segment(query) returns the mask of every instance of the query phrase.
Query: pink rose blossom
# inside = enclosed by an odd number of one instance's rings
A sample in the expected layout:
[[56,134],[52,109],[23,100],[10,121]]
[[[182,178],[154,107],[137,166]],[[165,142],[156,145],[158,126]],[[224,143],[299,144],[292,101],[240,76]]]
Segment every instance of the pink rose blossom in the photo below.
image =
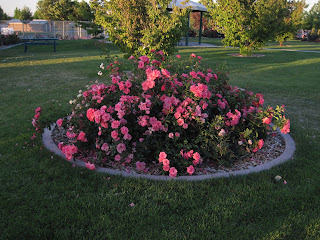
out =
[[91,121],[93,122],[95,117],[94,114],[95,110],[91,108],[90,107],[87,111],[87,118]]
[[193,153],[193,158],[196,160],[200,161],[201,157],[199,153],[198,152],[194,152],[196,153]]
[[143,61],[139,61],[138,68],[144,68],[144,62]]
[[119,162],[121,160],[121,156],[118,154],[117,154],[114,159],[116,159],[114,160]]
[[163,160],[167,158],[167,154],[164,152],[160,152],[159,157],[159,162],[163,162]]
[[34,116],[34,119],[38,120],[40,116],[40,113],[36,113]]
[[78,135],[72,132],[68,131],[67,132],[66,134],[68,138],[76,138],[77,136]]
[[197,57],[196,56],[193,52],[190,56],[193,58]]
[[42,111],[42,108],[41,107],[37,107],[35,110],[35,113],[38,113]]
[[213,77],[216,81],[218,78],[219,77],[215,74],[213,74]]
[[168,137],[172,139],[174,136],[174,134],[173,133],[169,133],[168,136]]
[[211,97],[211,93],[208,89],[208,86],[204,84],[200,83],[196,85],[192,85],[190,88],[190,91],[197,97],[201,98],[205,98],[210,99]]
[[162,56],[165,55],[163,54],[165,53],[161,50],[156,53]]
[[78,140],[84,142],[88,142],[88,141],[85,137],[85,133],[82,131],[81,131],[78,136],[77,139]]
[[176,177],[177,175],[177,169],[175,167],[171,167],[169,171],[169,176],[172,177]]
[[118,141],[119,137],[118,136],[118,132],[114,130],[114,131],[111,132],[111,137],[116,141]]
[[37,122],[34,118],[32,121],[33,128],[34,127],[38,126],[37,125]]
[[258,142],[258,143],[257,147],[252,150],[252,152],[256,152],[262,148],[264,144],[264,140],[262,139],[261,138]]
[[109,145],[106,143],[105,143],[101,146],[101,150],[107,152],[109,149]]
[[128,80],[125,82],[125,86],[128,88],[132,87],[132,83]]
[[132,138],[133,137],[129,134],[125,134],[123,138],[125,140],[129,140],[129,142]]
[[169,160],[165,158],[165,159],[162,160],[163,165],[170,165],[170,161]]
[[140,56],[140,58],[139,59],[145,63],[148,64],[150,63],[150,59],[146,56]]
[[145,91],[149,89],[151,89],[155,86],[155,82],[152,80],[147,80],[143,82],[142,85],[143,90]]
[[58,147],[60,150],[61,150],[64,144],[64,142],[59,142]]
[[115,120],[115,122],[114,120],[111,124],[111,126],[113,129],[117,129],[120,125],[120,121]]
[[189,165],[191,166],[187,167],[187,171],[191,176],[193,174],[195,170],[193,166],[194,165]]
[[144,162],[137,161],[136,164],[136,169],[139,171],[143,171],[145,169],[146,163]]
[[180,112],[176,112],[174,115],[176,119],[179,119],[181,117],[181,113]]
[[224,129],[221,129],[218,135],[222,137],[226,135],[226,133]]
[[86,91],[82,93],[83,97],[86,98],[88,97],[88,92]]
[[226,125],[228,126],[232,125],[230,126],[234,126],[238,124],[241,116],[241,114],[236,108],[235,110],[235,114],[234,114],[230,112],[229,112],[225,115],[230,119],[226,121]]
[[193,160],[194,158],[193,163],[195,166],[199,164],[201,161],[201,157],[199,153],[197,152],[196,151],[193,155]]
[[264,144],[264,140],[262,139],[261,138],[258,142],[258,146],[260,150],[262,148]]
[[167,70],[163,68],[162,70],[161,68],[161,71],[162,75],[168,78],[170,77],[170,72]]
[[120,153],[124,152],[125,150],[126,152],[126,145],[123,143],[119,143],[117,146],[117,151]]
[[217,102],[219,107],[222,109],[225,109],[226,104],[219,99]]
[[85,167],[91,170],[95,170],[96,169],[94,164],[92,162],[92,164],[89,162],[88,161],[85,165]]
[[177,121],[177,122],[179,126],[183,126],[184,124],[184,120],[181,118],[180,117]]
[[282,133],[286,134],[290,132],[290,121],[288,118],[284,126],[281,130]]
[[58,119],[56,123],[57,123],[58,127],[61,127],[63,123],[63,119],[59,118],[61,119]]
[[181,55],[176,55],[177,58],[181,58]]
[[153,81],[160,77],[161,76],[161,72],[158,70],[153,70],[150,72],[146,72],[147,74],[147,80],[149,81]]
[[266,124],[270,124],[272,120],[272,118],[270,117],[266,117],[262,119],[263,123]]
[[73,145],[66,145],[61,148],[63,149],[61,149],[63,154],[65,154],[67,160],[69,161],[71,160],[73,156],[78,150],[76,146],[72,144]]
[[163,165],[163,170],[165,171],[169,171],[170,167],[170,165]]

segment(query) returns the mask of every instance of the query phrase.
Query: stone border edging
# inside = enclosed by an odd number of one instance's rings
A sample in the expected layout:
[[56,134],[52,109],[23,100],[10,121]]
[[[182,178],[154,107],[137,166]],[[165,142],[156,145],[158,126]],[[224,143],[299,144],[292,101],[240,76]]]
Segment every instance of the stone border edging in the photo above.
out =
[[[198,181],[210,179],[214,178],[227,177],[241,175],[246,175],[254,172],[258,172],[266,170],[283,163],[287,161],[293,157],[296,148],[295,143],[291,136],[288,134],[282,134],[280,131],[280,134],[283,139],[285,143],[285,150],[279,157],[268,162],[264,164],[259,165],[249,169],[245,169],[228,172],[211,174],[206,175],[186,176],[180,176],[173,178],[166,176],[148,175],[132,173],[120,170],[116,170],[108,168],[98,167],[96,168],[95,172],[105,173],[113,175],[119,175],[125,177],[139,178],[143,178],[151,180],[173,180],[194,181]],[[60,156],[66,160],[65,156],[62,152],[56,145],[53,141],[51,135],[54,128],[56,124],[55,123],[50,126],[51,130],[48,128],[44,129],[44,133],[42,135],[42,140],[45,147],[52,152]],[[78,160],[71,160],[70,162],[75,164],[81,167],[85,167],[85,162]]]

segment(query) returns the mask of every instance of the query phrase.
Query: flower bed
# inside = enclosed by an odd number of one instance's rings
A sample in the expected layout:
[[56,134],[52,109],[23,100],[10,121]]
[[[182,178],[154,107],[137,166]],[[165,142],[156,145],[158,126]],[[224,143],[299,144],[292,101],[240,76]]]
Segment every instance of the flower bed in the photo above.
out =
[[[161,51],[153,53],[151,58],[142,55],[139,59],[130,56],[135,65],[134,71],[122,71],[120,62],[116,61],[105,67],[102,63],[98,75],[106,76],[106,80],[88,87],[85,91],[80,91],[76,99],[71,102],[73,109],[69,119],[58,119],[57,126],[66,129],[67,138],[58,146],[70,161],[74,156],[86,162],[89,169],[94,169],[98,166],[107,167],[113,166],[134,167],[137,172],[146,173],[151,171],[175,177],[179,175],[194,175],[205,164],[231,165],[238,158],[246,154],[259,151],[263,146],[267,136],[271,137],[275,134],[274,130],[279,127],[283,133],[289,133],[290,121],[283,116],[284,107],[270,108],[263,108],[264,101],[262,94],[255,94],[246,90],[230,86],[227,80],[227,75],[221,71],[205,67],[201,62],[201,57],[194,54],[186,61],[181,61],[180,56],[173,60],[166,60]],[[37,109],[33,122],[35,127],[39,129],[39,118],[41,110]],[[276,125],[273,129],[268,125],[272,122]]]

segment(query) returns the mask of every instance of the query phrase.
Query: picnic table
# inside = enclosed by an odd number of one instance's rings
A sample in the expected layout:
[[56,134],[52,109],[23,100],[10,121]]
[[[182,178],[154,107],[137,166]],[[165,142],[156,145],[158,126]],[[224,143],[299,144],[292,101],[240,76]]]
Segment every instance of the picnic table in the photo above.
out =
[[24,41],[25,51],[26,54],[28,47],[28,45],[53,45],[54,47],[54,52],[56,52],[56,47],[57,43],[55,42],[59,39],[57,38],[26,38],[21,40]]

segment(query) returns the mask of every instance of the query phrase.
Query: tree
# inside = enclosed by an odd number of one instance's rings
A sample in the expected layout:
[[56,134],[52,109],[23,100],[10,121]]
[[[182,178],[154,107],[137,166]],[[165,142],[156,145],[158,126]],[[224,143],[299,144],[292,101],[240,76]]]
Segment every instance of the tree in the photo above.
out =
[[304,18],[304,23],[303,25],[305,29],[309,29],[309,30],[313,29],[315,31],[318,29],[320,29],[320,1],[319,1],[313,5],[309,12],[307,12]]
[[0,20],[8,20],[9,18],[9,16],[5,13],[4,12],[2,8],[1,7],[0,5]]
[[39,0],[37,4],[37,10],[39,19],[40,18],[48,20],[69,20],[74,19],[74,8],[75,2],[74,2],[70,0]]
[[17,8],[14,10],[14,19],[18,19],[22,21],[28,21],[33,19],[32,17],[32,13],[29,7],[25,6],[24,7],[21,11],[19,8]]
[[83,21],[91,21],[94,19],[94,15],[92,12],[88,3],[82,0],[81,2],[69,0],[39,0],[37,4],[37,18],[40,18],[50,20],[60,20]]
[[89,4],[86,2],[82,0],[81,2],[75,2],[74,11],[74,16],[76,21],[91,21],[94,19],[94,15],[91,9]]
[[303,21],[302,17],[303,11],[306,6],[305,2],[304,0],[300,1],[299,1],[292,0],[287,2],[287,10],[286,15],[283,19],[282,23],[278,25],[278,29],[275,38],[275,40],[279,42],[282,47],[282,43],[288,39],[292,39],[302,25],[302,21]]
[[94,11],[87,2],[83,1],[81,2],[76,2],[74,9],[75,17],[74,21],[76,21],[77,25],[86,30],[88,34],[90,34],[94,36],[95,37],[100,34],[104,32],[103,28],[99,25],[94,22]]
[[20,9],[16,7],[14,11],[14,19],[20,19],[21,10]]
[[36,10],[33,15],[33,19],[40,19],[39,15],[39,11]]
[[111,41],[123,51],[128,54],[139,55],[141,54],[146,55],[150,54],[150,50],[162,51],[168,55],[172,54],[177,43],[186,30],[187,24],[187,16],[189,9],[187,8],[181,10],[175,7],[171,13],[166,10],[171,0],[93,0],[91,3],[96,12],[95,15],[96,23],[102,25],[108,32]]
[[32,20],[32,13],[29,7],[25,6],[20,12],[19,20],[20,19],[22,21],[27,21]]
[[240,54],[252,54],[252,50],[263,46],[266,41],[273,38],[276,34],[278,25],[281,23],[285,15],[286,9],[286,0],[218,0],[214,2],[211,0],[203,0],[208,9],[208,11],[218,27],[218,30],[225,34],[224,45],[229,46],[240,47]]
[[52,6],[52,9],[55,20],[65,20],[63,21],[70,20],[74,20],[74,10],[75,2],[73,2],[70,0],[59,0],[57,3]]
[[55,20],[55,17],[51,10],[53,5],[58,1],[56,0],[39,0],[37,3],[37,11],[36,9],[37,14],[40,19],[53,20]]

